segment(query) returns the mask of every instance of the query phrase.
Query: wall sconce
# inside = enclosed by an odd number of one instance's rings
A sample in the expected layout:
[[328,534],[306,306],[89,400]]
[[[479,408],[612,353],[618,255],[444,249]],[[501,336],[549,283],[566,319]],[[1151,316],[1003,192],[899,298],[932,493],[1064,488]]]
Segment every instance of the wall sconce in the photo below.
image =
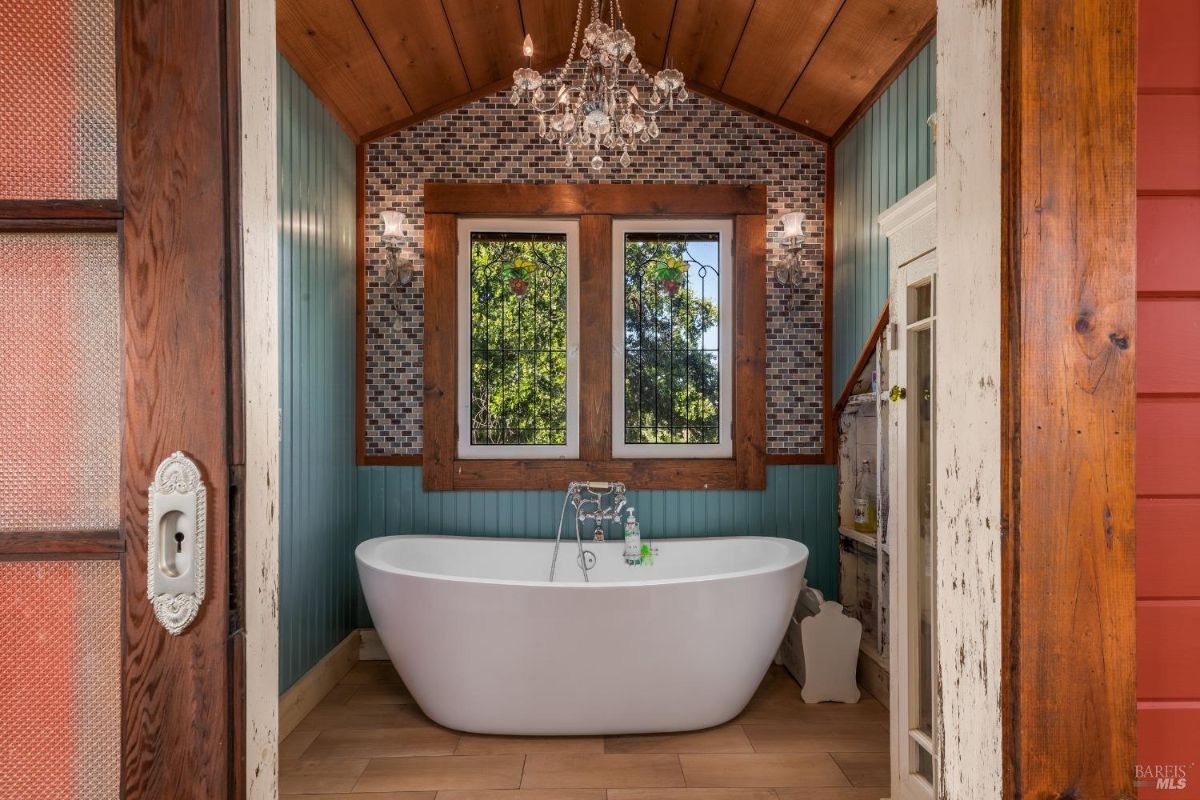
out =
[[801,259],[801,255],[805,237],[804,227],[806,219],[804,212],[798,211],[793,211],[783,215],[782,220],[784,230],[783,242],[787,255],[785,262],[775,270],[774,275],[778,285],[796,288],[801,285],[804,281]]
[[414,267],[411,259],[403,259],[399,257],[400,245],[404,238],[404,225],[406,217],[404,213],[400,211],[391,210],[382,212],[383,229],[381,237],[387,250],[387,264],[385,274],[387,284],[394,289],[407,286],[412,282],[414,275]]

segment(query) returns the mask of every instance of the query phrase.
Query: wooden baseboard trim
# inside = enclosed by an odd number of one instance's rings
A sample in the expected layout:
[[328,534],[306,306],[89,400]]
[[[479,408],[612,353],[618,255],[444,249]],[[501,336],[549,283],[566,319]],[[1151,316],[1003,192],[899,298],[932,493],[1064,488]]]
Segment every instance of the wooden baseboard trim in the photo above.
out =
[[285,739],[313,709],[341,680],[358,660],[362,642],[361,630],[354,630],[340,643],[280,696],[279,705],[279,741]]
[[865,694],[875,698],[886,708],[890,707],[889,687],[890,681],[889,670],[873,658],[860,651],[858,658],[858,684]]
[[359,660],[370,661],[388,660],[389,658],[382,644],[377,631],[373,628],[364,628],[360,630],[362,644],[359,653]]

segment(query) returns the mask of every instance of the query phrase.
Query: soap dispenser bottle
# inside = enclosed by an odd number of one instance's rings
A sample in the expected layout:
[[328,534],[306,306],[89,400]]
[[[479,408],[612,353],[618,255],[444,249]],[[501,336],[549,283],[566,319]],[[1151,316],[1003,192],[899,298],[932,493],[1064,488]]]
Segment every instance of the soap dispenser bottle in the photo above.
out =
[[627,517],[624,523],[624,547],[623,556],[627,564],[634,565],[641,563],[642,550],[640,530],[639,524],[635,516],[635,508],[630,506],[627,510]]

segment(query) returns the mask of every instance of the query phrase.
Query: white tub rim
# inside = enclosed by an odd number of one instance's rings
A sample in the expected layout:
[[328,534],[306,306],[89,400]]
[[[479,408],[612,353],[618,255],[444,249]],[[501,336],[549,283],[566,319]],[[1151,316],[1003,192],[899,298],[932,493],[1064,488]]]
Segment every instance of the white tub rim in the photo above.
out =
[[[769,542],[783,545],[788,553],[781,561],[751,569],[694,576],[628,581],[593,581],[571,580],[539,581],[493,578],[480,578],[419,571],[401,568],[378,557],[378,549],[383,543],[395,540],[428,539],[458,541],[514,543],[538,543],[553,546],[553,539],[528,537],[492,537],[446,534],[395,534],[366,539],[355,547],[355,559],[359,565],[397,576],[444,582],[553,589],[584,588],[596,589],[700,583],[749,577],[777,572],[804,563],[806,572],[810,552],[806,544],[797,540],[770,536],[743,536],[669,537],[642,541],[651,545],[667,543],[678,544],[736,540]],[[616,538],[602,543],[584,540],[583,547],[599,544],[613,545],[621,543]],[[576,539],[562,539],[561,548],[577,548]]]

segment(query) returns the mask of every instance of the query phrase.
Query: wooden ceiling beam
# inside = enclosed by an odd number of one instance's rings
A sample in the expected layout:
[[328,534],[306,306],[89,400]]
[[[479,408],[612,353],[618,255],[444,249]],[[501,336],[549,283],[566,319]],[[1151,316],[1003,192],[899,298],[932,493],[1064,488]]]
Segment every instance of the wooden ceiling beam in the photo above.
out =
[[882,95],[934,37],[936,33],[936,16],[931,18],[906,49],[882,77],[868,95],[864,98],[831,138],[832,145],[836,147],[862,118]]
[[378,126],[388,119],[409,115],[413,111],[371,37],[363,20],[356,12],[352,0],[280,0],[277,7],[277,35],[278,47],[292,67],[351,137],[356,140],[362,132]]
[[696,93],[778,126],[825,144],[830,142],[829,136],[819,131],[768,111],[757,107],[738,98],[730,96],[717,89],[689,80],[687,84],[688,88]]
[[627,0],[622,5],[626,27],[636,37],[638,57],[649,72],[653,73],[664,64],[667,48],[667,41],[674,12],[674,0]]
[[[933,0],[906,0],[911,4],[897,10],[893,0],[816,0],[799,8],[790,0],[643,0],[627,8],[626,24],[638,40],[639,57],[652,71],[670,55],[696,93],[822,143],[837,144],[934,35]],[[526,32],[534,38],[536,67],[546,72],[565,63],[576,18],[571,0],[410,0],[399,15],[392,0],[280,0],[280,48],[311,88],[358,142],[374,141],[511,86],[510,71],[521,63],[520,42]],[[339,3],[346,7],[346,15],[331,14]]]
[[522,43],[524,36],[521,10],[516,0],[441,0],[463,65],[472,88],[493,83],[523,64]]
[[754,0],[678,0],[668,43],[668,50],[675,65],[686,76],[700,85],[719,87],[732,63],[733,57],[754,5]]
[[792,87],[815,51],[827,28],[842,6],[843,0],[816,0],[810,3],[797,4],[789,0],[759,0],[754,5],[722,84],[717,87],[724,95],[739,98],[745,103],[782,117],[778,110],[786,101]]
[[[397,133],[429,119],[513,86],[511,74],[491,83],[468,91],[429,107],[411,115],[368,132],[361,137],[361,144],[367,144]],[[536,69],[543,73],[559,68],[565,63],[566,56],[562,55],[549,62],[533,65]]]
[[371,131],[442,104],[446,99],[463,95],[472,89],[445,12],[439,0],[406,0],[402,14],[397,13],[397,5],[391,0],[354,0],[356,7],[372,34],[378,49],[412,106],[408,113],[379,121],[364,129],[369,138]]
[[832,136],[870,93],[936,14],[936,0],[845,0],[842,8],[779,112],[780,116],[798,121]]
[[534,46],[534,57],[536,61],[553,62],[557,60],[565,60],[570,46],[575,20],[576,5],[562,0],[518,0],[518,7],[523,25],[523,36],[527,34],[532,37]]

